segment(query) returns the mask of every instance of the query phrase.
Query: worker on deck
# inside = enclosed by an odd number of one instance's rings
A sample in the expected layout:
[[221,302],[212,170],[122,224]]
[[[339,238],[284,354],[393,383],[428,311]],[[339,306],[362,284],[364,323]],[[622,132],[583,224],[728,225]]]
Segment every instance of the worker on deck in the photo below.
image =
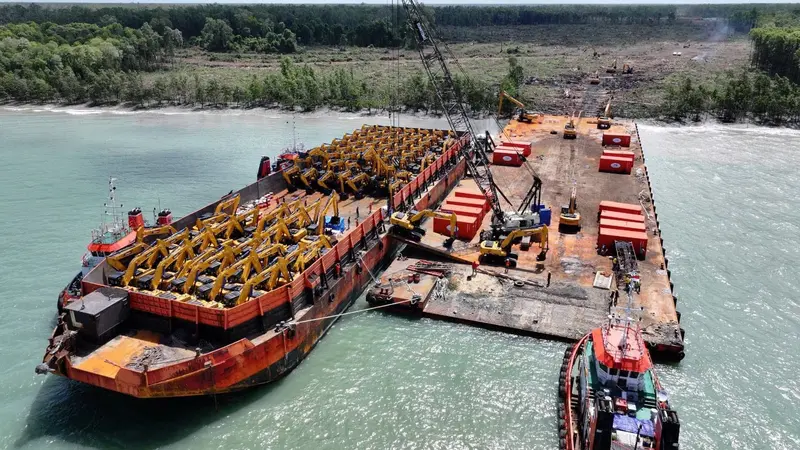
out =
[[511,263],[511,259],[510,258],[506,258],[505,261],[505,274],[508,274]]
[[477,268],[479,267],[479,263],[477,260],[472,262],[472,276],[475,276],[477,273]]

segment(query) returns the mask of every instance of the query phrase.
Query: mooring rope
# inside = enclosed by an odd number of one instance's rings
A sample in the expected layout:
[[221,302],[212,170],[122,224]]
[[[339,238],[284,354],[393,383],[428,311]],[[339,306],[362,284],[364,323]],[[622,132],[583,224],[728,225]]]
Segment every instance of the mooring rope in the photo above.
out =
[[319,321],[349,315],[361,313],[393,306],[400,304],[407,303],[414,301],[413,297],[412,299],[404,300],[368,308],[355,311],[344,312],[342,313],[316,318],[293,322],[289,322],[286,324],[299,324]]

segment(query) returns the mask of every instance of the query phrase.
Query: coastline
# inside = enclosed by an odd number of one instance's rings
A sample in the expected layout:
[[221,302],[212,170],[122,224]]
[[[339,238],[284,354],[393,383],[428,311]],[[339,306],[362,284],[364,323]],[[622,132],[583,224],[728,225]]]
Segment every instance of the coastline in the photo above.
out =
[[[323,107],[310,111],[294,110],[277,107],[212,107],[202,108],[176,105],[147,107],[115,105],[94,105],[87,103],[68,105],[57,103],[46,103],[0,102],[0,112],[41,113],[65,114],[76,116],[109,114],[124,116],[147,115],[190,115],[262,117],[272,119],[284,119],[301,118],[305,119],[334,118],[342,120],[355,120],[367,118],[377,118],[391,120],[387,109],[377,109],[353,111],[346,111],[328,107]],[[800,130],[800,125],[759,123],[749,120],[730,123],[710,118],[699,121],[674,121],[651,117],[631,118],[619,115],[618,119],[633,120],[641,125],[650,126],[683,128],[701,130],[709,126],[734,129],[746,129],[757,126],[761,130],[767,129],[784,130]],[[400,117],[422,120],[446,120],[442,115],[419,112],[399,111]],[[484,114],[471,118],[475,121],[485,121],[489,128],[494,128],[492,119],[490,115]]]

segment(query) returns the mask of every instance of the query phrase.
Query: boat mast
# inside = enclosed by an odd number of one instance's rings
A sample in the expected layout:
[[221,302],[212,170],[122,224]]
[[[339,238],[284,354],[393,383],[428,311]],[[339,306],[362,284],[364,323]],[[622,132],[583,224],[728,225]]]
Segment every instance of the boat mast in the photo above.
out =
[[[120,211],[123,206],[122,204],[117,205],[115,193],[116,189],[115,182],[117,179],[109,176],[108,183],[108,201],[103,205],[106,208],[100,232],[102,234],[109,231],[113,233],[121,233],[124,227],[124,223]],[[110,225],[106,223],[105,216],[111,216],[111,221]]]

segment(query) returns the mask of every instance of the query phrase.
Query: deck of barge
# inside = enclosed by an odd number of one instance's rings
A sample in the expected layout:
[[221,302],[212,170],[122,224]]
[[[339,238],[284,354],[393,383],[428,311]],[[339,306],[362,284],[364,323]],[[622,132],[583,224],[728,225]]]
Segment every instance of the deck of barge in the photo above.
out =
[[[522,287],[492,274],[503,274],[504,268],[481,265],[479,274],[468,282],[469,266],[456,264],[445,295],[429,299],[420,305],[423,314],[431,317],[475,324],[509,331],[574,341],[606,321],[610,304],[610,291],[593,287],[596,272],[611,272],[612,263],[609,257],[599,255],[596,246],[599,231],[598,212],[600,202],[605,200],[643,205],[648,237],[647,258],[639,261],[641,293],[635,296],[635,305],[644,308],[642,328],[653,353],[664,358],[681,359],[683,354],[683,340],[675,301],[672,292],[640,144],[634,123],[616,121],[609,132],[632,134],[631,146],[625,149],[636,153],[631,175],[598,172],[598,166],[603,150],[601,141],[604,130],[598,130],[593,120],[583,118],[578,126],[578,139],[568,141],[561,136],[567,117],[547,116],[542,124],[525,124],[513,121],[504,130],[507,139],[534,143],[528,161],[543,181],[542,201],[553,210],[549,239],[550,249],[544,262],[535,261],[539,250],[537,243],[524,252],[515,246],[514,251],[519,255],[518,266],[509,270],[509,276],[523,282]],[[431,220],[422,225],[428,231],[420,243],[409,245],[430,255],[465,263],[477,260],[479,256],[479,234],[469,242],[458,241],[448,250],[442,245],[446,237],[433,232]],[[525,167],[492,166],[492,172],[498,185],[517,208],[530,186],[531,178]],[[573,186],[577,186],[577,205],[582,217],[582,229],[576,234],[558,233],[558,213],[561,204],[567,204]],[[409,261],[398,261],[387,270],[386,277],[404,277]],[[461,189],[477,189],[473,180],[461,180]],[[492,215],[487,213],[481,229],[488,229]],[[548,273],[552,280],[547,287]]]

